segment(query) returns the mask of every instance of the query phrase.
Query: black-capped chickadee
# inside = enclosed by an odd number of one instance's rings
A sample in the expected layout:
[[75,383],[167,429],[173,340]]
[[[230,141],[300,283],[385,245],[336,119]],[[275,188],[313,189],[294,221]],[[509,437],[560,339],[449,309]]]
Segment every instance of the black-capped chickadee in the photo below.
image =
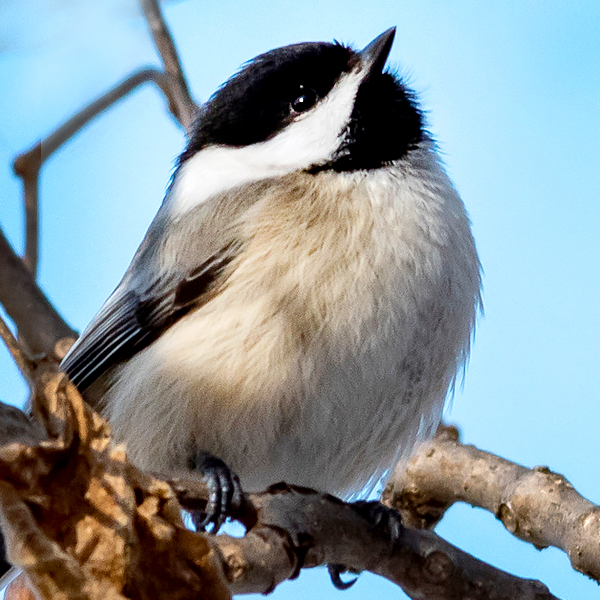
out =
[[338,43],[301,43],[273,50],[252,60],[220,88],[201,109],[195,131],[180,158],[168,194],[122,280],[61,365],[85,396],[101,408],[118,440],[126,440],[129,458],[141,468],[170,475],[187,474],[192,467],[207,473],[218,496],[225,462],[240,478],[243,489],[256,492],[279,480],[346,496],[370,486],[439,424],[444,400],[467,356],[480,298],[480,265],[463,204],[443,168],[412,91],[384,67],[396,32],[391,28],[359,52]]

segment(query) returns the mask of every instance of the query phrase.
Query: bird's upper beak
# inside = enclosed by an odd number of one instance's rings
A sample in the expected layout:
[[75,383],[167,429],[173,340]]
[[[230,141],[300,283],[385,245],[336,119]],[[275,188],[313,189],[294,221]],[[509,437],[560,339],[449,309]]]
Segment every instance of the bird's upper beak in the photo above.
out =
[[381,74],[392,46],[395,35],[396,28],[392,27],[377,37],[361,51],[358,53],[360,57],[363,69],[366,73],[365,79],[374,74]]

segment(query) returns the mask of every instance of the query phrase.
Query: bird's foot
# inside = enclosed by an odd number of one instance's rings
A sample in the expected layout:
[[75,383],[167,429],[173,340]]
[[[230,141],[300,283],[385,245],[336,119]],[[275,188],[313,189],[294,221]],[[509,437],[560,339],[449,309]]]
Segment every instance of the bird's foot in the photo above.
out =
[[358,501],[352,503],[352,507],[362,516],[372,524],[377,532],[389,539],[392,546],[401,538],[404,526],[399,512],[382,504],[377,501]]
[[245,500],[239,479],[222,460],[206,452],[198,452],[193,466],[202,476],[205,481],[208,492],[208,499],[204,511],[192,511],[192,519],[197,530],[205,530],[212,523],[211,533],[216,534],[228,517],[235,517],[242,510]]
[[[402,532],[404,527],[399,513],[377,501],[357,501],[351,505],[358,513],[369,521],[379,533],[389,539],[392,546],[401,538]],[[339,564],[328,564],[328,570],[333,586],[339,590],[346,590],[353,586],[357,581],[357,577],[346,582],[342,580],[341,575],[346,572],[357,574],[355,570],[350,569],[343,565]]]

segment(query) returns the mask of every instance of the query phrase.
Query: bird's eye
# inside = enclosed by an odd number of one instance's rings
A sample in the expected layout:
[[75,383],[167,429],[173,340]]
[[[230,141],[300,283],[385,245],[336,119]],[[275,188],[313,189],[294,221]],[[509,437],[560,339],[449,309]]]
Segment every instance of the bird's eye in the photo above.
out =
[[316,92],[312,89],[301,85],[297,96],[295,100],[291,103],[292,110],[296,113],[301,113],[306,111],[310,109],[315,104],[317,100],[317,96]]

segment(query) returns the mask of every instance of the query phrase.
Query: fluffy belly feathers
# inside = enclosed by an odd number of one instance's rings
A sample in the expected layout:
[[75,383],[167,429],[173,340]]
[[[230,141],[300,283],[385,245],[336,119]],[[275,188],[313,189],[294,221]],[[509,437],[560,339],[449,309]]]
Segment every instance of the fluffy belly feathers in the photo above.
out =
[[[251,262],[243,254],[230,265],[231,272],[223,289],[204,306],[181,319],[152,344],[116,370],[114,382],[106,397],[106,411],[116,437],[127,441],[130,458],[141,467],[161,472],[185,472],[198,449],[208,451],[224,460],[239,475],[243,486],[251,492],[281,480],[339,494],[356,493],[411,451],[417,439],[437,425],[447,391],[466,356],[479,297],[479,265],[462,204],[458,197],[437,197],[435,178],[426,189],[403,189],[403,178],[391,172],[380,175],[379,188],[353,180],[352,202],[339,203],[339,189],[320,185],[318,198],[310,185],[298,185],[298,198],[287,196],[257,209],[254,219],[247,220],[247,235],[254,247]],[[306,209],[289,216],[289,202],[302,202]],[[160,406],[148,399],[158,396],[162,399]]]

